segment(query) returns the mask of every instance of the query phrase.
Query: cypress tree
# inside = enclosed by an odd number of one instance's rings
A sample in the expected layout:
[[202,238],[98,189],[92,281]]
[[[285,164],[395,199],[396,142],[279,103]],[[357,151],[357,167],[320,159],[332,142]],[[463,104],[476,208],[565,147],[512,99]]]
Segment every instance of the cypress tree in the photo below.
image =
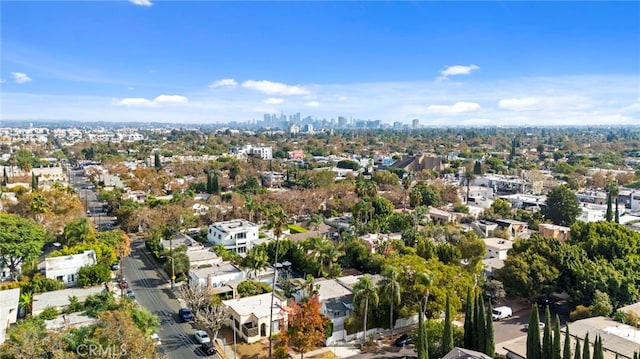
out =
[[212,188],[212,180],[211,175],[208,171],[207,174],[206,193],[211,194],[213,193]]
[[474,350],[480,351],[482,352],[485,346],[486,329],[485,318],[485,310],[484,301],[480,292],[476,297],[477,302],[475,314],[474,324],[475,328],[474,327],[475,346]]
[[473,349],[473,338],[474,332],[473,334],[474,322],[474,303],[472,297],[472,292],[471,287],[469,287],[467,293],[465,314],[464,331],[464,347],[467,349]]
[[451,314],[450,296],[447,293],[446,299],[445,316],[445,320],[443,333],[442,346],[442,352],[447,353],[453,349],[454,342],[453,339],[452,321]]
[[589,337],[589,333],[587,332],[585,336],[582,357],[582,359],[591,359],[590,348]]
[[619,223],[619,213],[618,202],[616,199],[615,206],[615,222],[618,223]]
[[216,174],[214,174],[212,178],[212,194],[215,194],[220,195],[221,190],[220,188],[218,175]]
[[553,342],[551,329],[550,312],[549,308],[547,305],[545,308],[545,320],[544,324],[545,324],[543,337],[542,344],[542,357],[546,359],[548,358],[551,359],[553,355]]
[[8,183],[8,176],[7,171],[5,166],[3,169],[3,183],[2,183],[5,187]]
[[480,161],[475,161],[474,165],[474,169],[473,171],[475,175],[481,175],[482,173],[482,166]]
[[604,359],[604,356],[602,342],[602,338],[598,335],[596,338],[596,340],[594,348],[593,358],[596,359]]
[[565,330],[565,339],[564,344],[563,355],[562,359],[571,359],[571,345],[569,329],[569,325],[567,323]]
[[562,344],[561,342],[560,321],[558,316],[556,313],[555,319],[555,323],[553,333],[552,359],[561,359],[561,348]]
[[34,172],[32,172],[31,186],[33,191],[37,190],[38,188],[38,181],[36,176]]
[[418,332],[418,342],[416,347],[417,355],[417,359],[428,359],[428,351],[427,330],[427,326],[423,311],[421,308],[419,315]]
[[526,359],[541,359],[540,333],[539,328],[539,317],[537,305],[533,305],[529,321],[527,337]]
[[576,344],[574,354],[574,359],[582,359],[581,350],[580,340],[577,336],[576,338]]
[[160,159],[160,156],[158,152],[157,151],[154,155],[154,165],[155,169],[161,169],[162,167]]
[[611,222],[613,218],[612,207],[612,202],[610,190],[607,194],[607,202],[606,217],[606,221]]
[[[493,358],[495,354],[495,344],[493,324],[493,320],[492,313],[493,309],[490,299],[488,302],[489,306],[486,315],[486,331],[485,342],[484,353]],[[448,351],[443,352],[448,354]]]

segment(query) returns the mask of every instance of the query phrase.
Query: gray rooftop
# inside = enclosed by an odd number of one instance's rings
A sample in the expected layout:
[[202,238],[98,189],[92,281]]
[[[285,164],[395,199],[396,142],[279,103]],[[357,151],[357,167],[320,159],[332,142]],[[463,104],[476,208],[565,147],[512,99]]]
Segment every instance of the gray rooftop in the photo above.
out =
[[227,263],[222,263],[214,265],[210,267],[199,268],[195,269],[190,269],[190,273],[192,273],[199,278],[206,278],[210,275],[215,276],[234,273],[241,272],[243,271],[229,262],[225,262]]
[[72,288],[36,294],[33,297],[33,306],[32,310],[34,315],[40,313],[48,306],[56,307],[57,308],[64,307],[69,305],[69,297],[74,296],[78,298],[79,302],[84,302],[88,296],[99,293],[105,290],[103,286],[95,286],[97,287],[85,288]]

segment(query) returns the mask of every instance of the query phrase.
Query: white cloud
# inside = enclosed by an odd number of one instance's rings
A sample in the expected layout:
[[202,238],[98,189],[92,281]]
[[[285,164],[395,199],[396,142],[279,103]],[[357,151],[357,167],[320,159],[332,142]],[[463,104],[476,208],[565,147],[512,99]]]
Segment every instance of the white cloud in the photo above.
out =
[[30,82],[33,80],[25,73],[17,72],[13,72],[11,73],[16,83],[21,84],[28,83],[26,82]]
[[153,5],[151,1],[149,0],[130,0],[128,1],[136,5],[140,6],[144,6],[149,7]]
[[479,70],[479,66],[472,64],[468,66],[461,65],[449,66],[440,72],[440,76],[437,80],[446,80],[449,76],[462,75],[469,75],[472,71]]
[[266,80],[260,81],[248,80],[244,82],[243,81],[242,86],[246,88],[251,89],[268,94],[275,95],[282,95],[286,96],[293,95],[305,95],[309,94],[309,91],[300,87],[296,86],[288,85],[282,83],[267,81]]
[[217,80],[210,84],[209,87],[214,88],[226,87],[230,87],[235,88],[238,84],[236,80],[232,78],[227,78],[229,79],[223,79]]
[[531,97],[526,97],[522,98],[515,98],[501,99],[498,103],[499,108],[511,110],[515,111],[519,111],[532,110],[537,108],[537,106],[540,102],[539,98]]
[[457,102],[452,105],[431,105],[427,107],[428,111],[433,113],[448,114],[453,114],[473,112],[479,110],[481,106],[477,103],[471,102]]
[[159,95],[153,100],[155,103],[162,104],[183,104],[188,102],[188,98],[184,96],[176,95]]
[[122,98],[124,99],[114,101],[115,104],[119,106],[136,107],[153,107],[157,104],[156,103],[147,99],[143,98]]
[[282,104],[284,101],[284,99],[280,98],[268,98],[263,101],[266,104],[275,105]]
[[114,100],[113,102],[116,106],[139,107],[156,107],[157,105],[168,104],[168,105],[175,104],[185,104],[189,102],[187,97],[178,95],[158,95],[155,99],[151,100],[144,98],[125,98],[118,100]]
[[305,103],[305,106],[310,107],[319,107],[320,105],[320,103],[316,101],[312,101]]

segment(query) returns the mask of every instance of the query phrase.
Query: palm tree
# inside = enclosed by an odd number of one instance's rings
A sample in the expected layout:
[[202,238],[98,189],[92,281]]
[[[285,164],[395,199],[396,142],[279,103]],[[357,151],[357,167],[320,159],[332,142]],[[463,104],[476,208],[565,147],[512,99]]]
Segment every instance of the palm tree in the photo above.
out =
[[313,228],[314,231],[318,231],[321,224],[322,225],[324,222],[325,217],[321,214],[313,214],[310,219],[309,221],[309,225]]
[[393,325],[394,327],[393,315],[394,303],[400,303],[401,297],[401,293],[402,289],[399,280],[399,272],[395,267],[389,266],[382,273],[383,277],[384,277],[380,283],[381,292],[387,295],[390,301],[390,336],[393,336]]
[[321,243],[320,248],[318,248],[318,256],[320,263],[319,276],[326,264],[326,269],[330,270],[333,264],[337,259],[339,255],[338,251],[334,244],[330,241],[325,239]]
[[364,318],[363,345],[365,344],[366,340],[367,317],[368,315],[369,305],[370,301],[373,307],[378,306],[379,297],[376,289],[372,282],[371,278],[368,274],[364,274],[358,281],[355,285],[353,289],[353,299],[354,305],[359,307],[364,305]]
[[421,272],[417,274],[416,279],[417,282],[425,286],[425,288],[423,296],[424,304],[423,304],[421,309],[423,313],[426,312],[429,294],[430,294],[429,290],[429,286],[432,284],[433,280],[433,276],[431,273]]
[[25,292],[20,294],[19,301],[19,306],[25,310],[25,314],[30,313],[32,312],[33,294],[30,292]]
[[257,279],[257,276],[260,271],[267,267],[269,263],[269,259],[266,250],[262,246],[256,247],[251,250],[247,255],[246,260],[247,258],[247,266],[254,275],[254,279]]
[[406,211],[407,197],[407,195],[411,186],[412,182],[411,176],[409,175],[405,175],[402,181],[403,193],[403,210]]
[[274,258],[273,267],[274,271],[271,295],[271,300],[269,334],[269,358],[272,358],[273,341],[272,343],[273,330],[272,326],[273,320],[273,311],[275,290],[277,279],[277,268],[280,240],[280,239],[287,225],[288,218],[283,208],[276,204],[272,204],[267,213],[267,222],[266,227],[273,230],[274,235],[276,238],[276,248]]
[[466,183],[466,190],[467,188],[465,199],[466,197],[465,203],[467,203],[468,205],[468,201],[470,192],[470,186],[473,181],[474,181],[475,177],[475,176],[472,171],[470,171],[466,170],[464,174],[464,180]]

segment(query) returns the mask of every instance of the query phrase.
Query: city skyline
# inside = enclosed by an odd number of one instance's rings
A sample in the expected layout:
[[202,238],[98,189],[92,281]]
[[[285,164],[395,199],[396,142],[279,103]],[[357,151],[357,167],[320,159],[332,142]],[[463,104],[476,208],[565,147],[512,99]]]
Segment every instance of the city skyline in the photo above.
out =
[[640,2],[601,3],[597,2],[392,2],[179,2],[135,0],[114,2],[2,2],[0,9],[2,22],[0,115],[5,120],[57,120],[135,122],[214,123],[260,121],[265,113],[304,113],[316,118],[344,117],[410,124],[415,117],[425,126],[562,125],[631,125],[640,123]]

